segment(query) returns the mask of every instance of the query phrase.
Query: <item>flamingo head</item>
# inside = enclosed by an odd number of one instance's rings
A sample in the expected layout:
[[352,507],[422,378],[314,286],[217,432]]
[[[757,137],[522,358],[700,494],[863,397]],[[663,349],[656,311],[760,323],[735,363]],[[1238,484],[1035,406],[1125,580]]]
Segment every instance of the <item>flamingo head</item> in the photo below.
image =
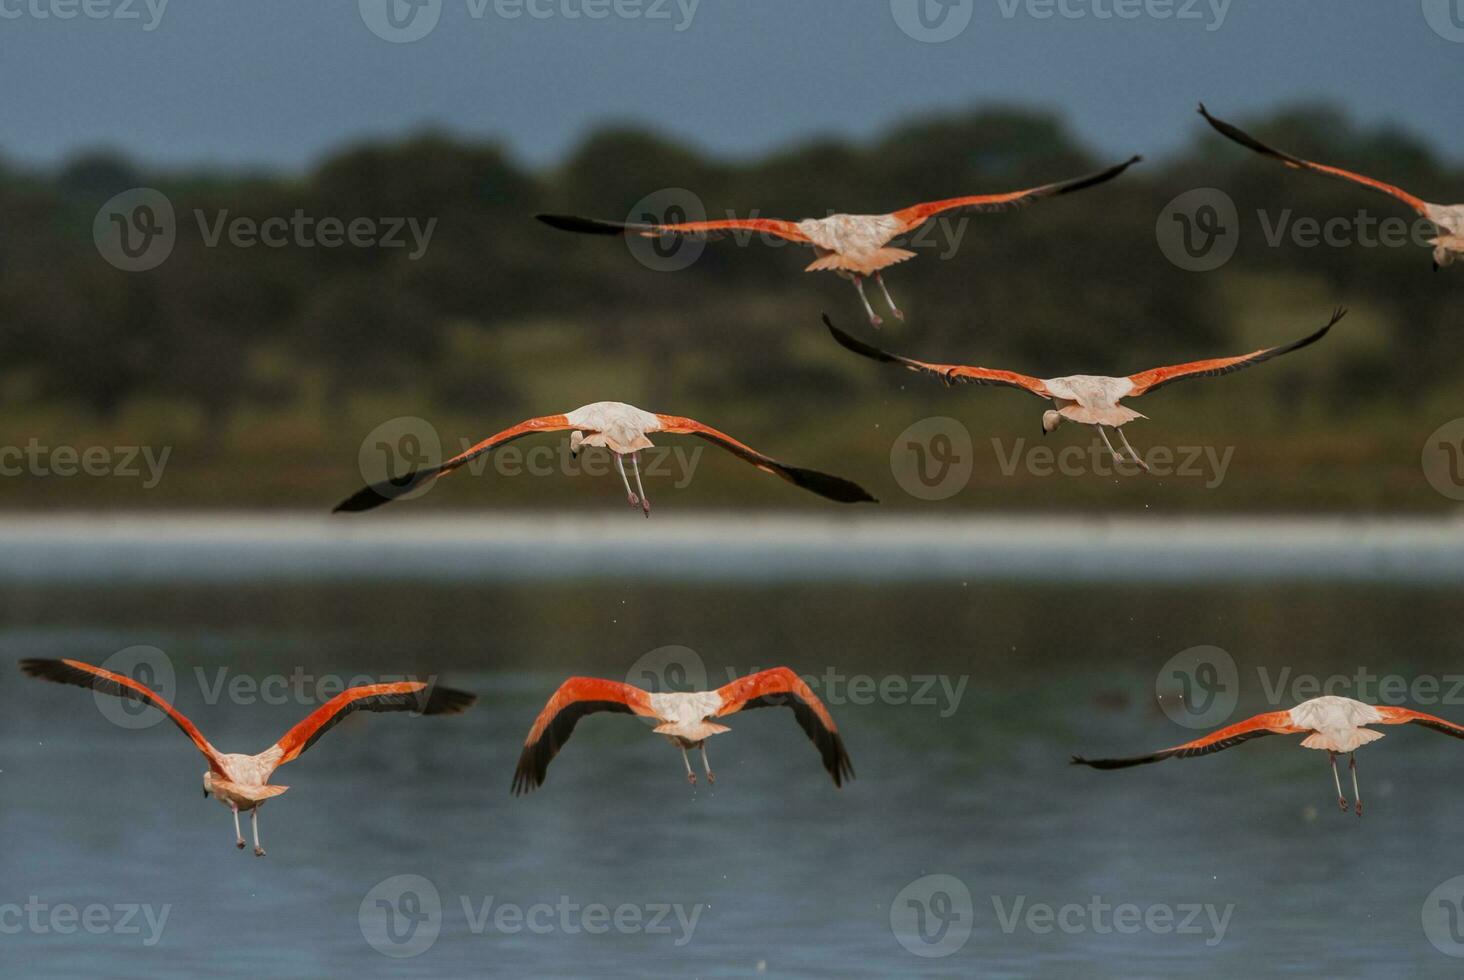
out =
[[1043,435],[1053,432],[1061,423],[1063,419],[1062,415],[1056,410],[1048,410],[1043,413],[1042,420],[1042,429]]
[[1433,253],[1433,262],[1435,270],[1451,265],[1456,259],[1456,253],[1443,243],[1439,242],[1435,247]]
[[576,429],[570,433],[570,449],[571,455],[577,457],[580,451],[585,438],[583,431]]

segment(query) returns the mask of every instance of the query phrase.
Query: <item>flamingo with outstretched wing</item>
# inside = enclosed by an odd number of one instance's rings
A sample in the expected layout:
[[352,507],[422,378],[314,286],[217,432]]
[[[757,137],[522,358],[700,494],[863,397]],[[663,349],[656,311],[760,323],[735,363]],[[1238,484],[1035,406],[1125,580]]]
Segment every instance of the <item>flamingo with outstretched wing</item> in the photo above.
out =
[[[779,477],[796,486],[840,503],[877,502],[876,498],[852,481],[813,470],[788,465],[761,453],[725,433],[690,418],[651,413],[621,402],[596,402],[562,415],[535,417],[501,431],[439,465],[416,470],[401,477],[366,486],[336,506],[333,512],[356,512],[369,510],[409,493],[512,441],[537,433],[570,430],[570,452],[577,453],[585,445],[611,449],[631,507],[640,507],[648,518],[652,507],[643,487],[639,465],[639,451],[652,446],[648,433],[688,434],[710,441],[763,471]],[[634,469],[636,489],[632,489],[623,461],[628,455]]]
[[1386,195],[1400,201],[1439,228],[1441,232],[1428,242],[1433,246],[1433,267],[1435,271],[1464,256],[1464,204],[1450,206],[1430,203],[1392,184],[1345,169],[1300,158],[1267,145],[1232,124],[1211,115],[1202,102],[1197,110],[1212,127],[1229,139],[1256,152],[1280,161],[1292,169],[1304,170],[1356,184]]
[[618,236],[631,235],[652,238],[678,236],[712,240],[739,233],[770,235],[782,240],[812,247],[816,258],[804,271],[832,271],[853,283],[871,323],[878,328],[882,322],[864,292],[864,278],[873,277],[895,317],[904,319],[883,281],[881,269],[914,257],[914,251],[889,245],[895,239],[910,234],[935,217],[957,211],[984,213],[1021,207],[1044,198],[1063,195],[1110,181],[1143,158],[1137,155],[1124,162],[1082,177],[1005,193],[970,195],[922,203],[884,214],[832,214],[824,218],[809,218],[797,221],[765,218],[728,219],[658,224],[616,222],[565,214],[539,214],[534,217],[556,229],[579,233]]
[[1229,374],[1305,347],[1321,339],[1347,312],[1339,307],[1328,323],[1313,333],[1290,344],[1257,350],[1243,355],[1202,360],[1157,368],[1122,377],[1080,375],[1043,379],[1015,372],[976,366],[931,363],[897,355],[865,343],[837,328],[825,314],[824,322],[838,344],[862,356],[940,378],[947,385],[967,383],[1013,387],[1053,401],[1056,407],[1043,413],[1042,428],[1044,435],[1055,430],[1065,420],[1096,426],[1115,461],[1123,460],[1108,438],[1104,427],[1112,427],[1135,463],[1146,471],[1149,467],[1128,442],[1121,429],[1127,422],[1147,417],[1119,403],[1122,399],[1138,397],[1180,380]]
[[1336,764],[1337,756],[1344,753],[1349,756],[1356,813],[1361,816],[1364,811],[1357,780],[1355,749],[1379,739],[1386,734],[1364,727],[1371,724],[1391,725],[1414,724],[1464,740],[1464,727],[1433,715],[1402,707],[1376,706],[1345,697],[1328,695],[1308,700],[1288,710],[1262,713],[1189,742],[1144,755],[1124,758],[1094,759],[1074,756],[1071,763],[1107,770],[1150,764],[1173,758],[1190,758],[1215,753],[1253,739],[1270,735],[1307,734],[1300,744],[1303,748],[1328,751],[1340,808],[1345,813],[1350,807],[1343,793]]
[[687,751],[699,748],[708,782],[716,782],[706,756],[705,741],[712,736],[731,730],[715,720],[746,709],[773,706],[789,706],[801,728],[818,749],[824,766],[837,787],[853,777],[852,766],[837,727],[823,703],[801,678],[785,666],[749,674],[712,691],[653,693],[627,683],[597,678],[573,677],[565,681],[548,700],[527,735],[511,786],[514,795],[530,792],[543,784],[549,764],[567,741],[580,719],[589,714],[607,712],[636,715],[657,722],[654,732],[665,736],[682,751],[688,781],[694,786],[696,779]]
[[204,796],[212,795],[233,811],[237,848],[246,847],[239,820],[240,811],[250,812],[255,856],[263,857],[266,853],[259,840],[258,810],[266,801],[284,793],[289,787],[268,784],[275,769],[296,759],[328,731],[354,711],[407,712],[424,715],[458,714],[476,702],[476,695],[412,680],[352,687],[332,698],[287,732],[278,742],[257,755],[223,753],[217,750],[188,718],[155,692],[132,678],[73,659],[24,659],[19,664],[28,676],[75,686],[153,707],[163,712],[193,743],[206,759],[209,768],[203,775]]

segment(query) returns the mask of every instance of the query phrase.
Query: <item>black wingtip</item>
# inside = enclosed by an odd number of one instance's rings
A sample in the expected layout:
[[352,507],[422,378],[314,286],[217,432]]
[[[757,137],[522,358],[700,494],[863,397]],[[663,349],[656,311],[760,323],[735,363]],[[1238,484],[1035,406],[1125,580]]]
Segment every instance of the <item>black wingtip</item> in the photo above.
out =
[[784,465],[783,469],[791,481],[797,486],[831,500],[842,503],[878,503],[878,499],[862,487],[850,480],[813,470]]
[[332,509],[332,513],[351,513],[369,511],[411,493],[438,475],[439,469],[416,470],[403,477],[386,480],[364,487],[351,496],[340,502]]
[[539,213],[534,215],[537,220],[556,229],[575,233],[603,235],[617,235],[624,234],[626,230],[625,225],[580,216],[560,214]]
[[58,671],[65,669],[65,665],[58,659],[26,658],[19,661],[19,667],[27,676],[46,679],[55,679]]
[[363,488],[339,503],[332,509],[331,513],[352,513],[368,511],[376,508],[395,499],[395,495],[381,492],[375,484]]
[[436,686],[431,689],[427,700],[421,712],[424,715],[453,715],[465,712],[477,702],[478,696],[473,693],[447,687]]
[[873,360],[890,363],[898,362],[894,355],[859,340],[841,329],[834,324],[829,316],[825,313],[822,318],[825,325],[833,337],[840,345],[853,352]]
[[545,773],[538,771],[535,757],[534,746],[525,745],[516,768],[511,786],[511,796],[518,797],[530,793],[542,785]]

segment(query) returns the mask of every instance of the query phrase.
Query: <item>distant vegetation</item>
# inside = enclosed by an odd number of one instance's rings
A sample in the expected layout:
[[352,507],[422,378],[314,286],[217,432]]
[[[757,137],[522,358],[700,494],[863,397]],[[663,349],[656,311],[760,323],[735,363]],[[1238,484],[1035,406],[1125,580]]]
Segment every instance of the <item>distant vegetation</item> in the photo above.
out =
[[[1077,145],[1058,117],[1026,110],[987,109],[905,125],[870,143],[814,141],[765,158],[727,163],[665,136],[629,128],[600,130],[553,171],[527,170],[497,145],[430,135],[345,149],[305,175],[147,172],[114,155],[89,154],[52,173],[0,167],[0,446],[171,447],[166,473],[154,489],[128,478],[0,476],[0,508],[279,506],[324,511],[362,481],[357,457],[368,431],[399,415],[431,421],[450,450],[521,419],[607,398],[701,418],[782,459],[854,477],[895,507],[1249,510],[1434,509],[1454,506],[1426,483],[1419,461],[1427,435],[1464,411],[1463,267],[1433,273],[1425,247],[1305,246],[1289,233],[1299,220],[1344,218],[1343,236],[1356,236],[1363,220],[1412,219],[1405,207],[1352,186],[1293,172],[1229,144],[1195,118],[1192,149],[1175,159],[1150,159],[1110,184],[1019,211],[965,218],[956,255],[931,247],[886,277],[910,319],[887,323],[874,342],[925,359],[985,364],[1037,374],[1116,373],[1289,341],[1318,327],[1339,302],[1353,311],[1322,345],[1233,377],[1176,385],[1135,404],[1154,419],[1127,430],[1136,447],[1234,447],[1234,458],[1217,488],[1200,478],[1002,475],[998,455],[1088,443],[1093,432],[1068,426],[1042,441],[1039,402],[1014,390],[943,386],[848,354],[821,329],[821,311],[861,336],[872,336],[848,284],[827,273],[805,274],[806,250],[717,241],[684,271],[653,272],[616,240],[564,235],[531,220],[534,211],[566,211],[623,220],[639,200],[664,187],[693,190],[711,216],[821,216],[832,210],[875,212],[957,194],[1005,190],[1078,175],[1108,163]],[[1334,111],[1302,107],[1265,120],[1236,120],[1285,148],[1392,180],[1433,201],[1464,201],[1464,176],[1406,133],[1359,130]],[[891,442],[906,426],[933,414],[960,419],[976,443],[972,485],[942,504],[906,495],[891,474]],[[1238,208],[1242,233],[1235,257],[1216,272],[1182,271],[1156,243],[1156,221],[1175,195],[1204,186],[1224,189]],[[177,244],[157,269],[124,273],[103,260],[93,240],[93,218],[111,196],[139,185],[161,190],[177,214]],[[425,249],[375,247],[208,243],[220,220],[290,218],[298,213],[311,221],[372,219],[379,235],[397,218],[432,227]],[[452,479],[427,499],[394,507],[623,506],[615,480],[492,476]],[[651,490],[659,506],[834,507],[708,453],[691,488]]]

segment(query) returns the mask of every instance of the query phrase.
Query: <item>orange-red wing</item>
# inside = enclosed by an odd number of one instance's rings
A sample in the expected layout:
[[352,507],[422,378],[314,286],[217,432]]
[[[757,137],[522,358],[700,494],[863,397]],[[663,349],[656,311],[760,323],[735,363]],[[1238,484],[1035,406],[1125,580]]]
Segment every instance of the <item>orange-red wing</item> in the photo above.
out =
[[466,710],[477,700],[475,695],[449,688],[416,681],[403,681],[362,686],[349,689],[332,698],[285,734],[275,745],[282,753],[278,766],[293,761],[348,715],[356,711],[391,712],[410,712],[423,715],[456,714]]
[[1212,116],[1201,103],[1198,111],[1212,127],[1231,140],[1254,151],[1281,161],[1288,167],[1307,170],[1324,175],[1358,184],[1388,195],[1405,203],[1426,217],[1428,206],[1427,202],[1393,185],[1343,169],[1303,159],[1276,149],[1258,140],[1232,124]]
[[1007,386],[1023,389],[1044,398],[1052,397],[1043,380],[1015,372],[973,366],[927,363],[891,353],[858,340],[834,325],[826,314],[822,319],[835,339],[847,349],[876,361],[898,364],[911,370],[936,376],[948,385],[964,383]]
[[997,194],[965,196],[918,204],[894,212],[892,216],[902,223],[904,231],[910,231],[935,215],[952,210],[965,209],[981,212],[1001,210],[1023,206],[1039,199],[1073,192],[1103,183],[1116,177],[1142,158],[1136,155],[1124,162],[1095,173],[1075,179],[1012,192]]
[[654,718],[649,693],[626,683],[597,678],[573,677],[564,682],[549,700],[536,719],[525,741],[512,783],[513,796],[528,793],[543,784],[549,764],[570,736],[579,719],[588,714],[599,712],[629,713]]
[[1157,762],[1173,757],[1186,758],[1214,753],[1251,739],[1273,734],[1295,734],[1306,730],[1292,725],[1288,711],[1277,711],[1257,715],[1193,741],[1143,756],[1125,758],[1092,760],[1076,756],[1071,761],[1075,764],[1081,764],[1100,769],[1115,769]]
[[1439,717],[1426,713],[1399,707],[1378,706],[1377,709],[1383,717],[1382,724],[1403,724],[1412,723],[1458,738],[1464,739],[1464,727]]
[[332,512],[357,512],[370,510],[405,495],[442,476],[449,474],[471,460],[507,443],[535,433],[573,428],[564,415],[550,415],[530,419],[495,434],[437,466],[424,468],[365,487],[337,505]]
[[778,476],[794,485],[829,499],[843,503],[877,502],[876,498],[859,485],[843,478],[818,471],[789,465],[768,457],[726,434],[690,418],[664,415],[658,415],[663,432],[694,435],[712,442],[729,451],[763,471]]
[[682,223],[660,224],[614,222],[571,215],[540,214],[535,216],[539,221],[561,230],[589,234],[614,235],[637,235],[643,237],[658,237],[666,235],[676,235],[711,240],[721,238],[738,231],[772,234],[794,242],[805,243],[810,242],[794,221],[755,218],[712,220]]
[[854,777],[851,762],[833,719],[819,698],[797,674],[785,667],[778,667],[742,677],[718,689],[723,704],[717,713],[719,717],[747,709],[772,706],[786,706],[792,709],[800,726],[820,752],[823,764],[837,786]]
[[20,661],[20,667],[27,675],[56,682],[87,688],[119,698],[153,706],[165,713],[205,756],[214,772],[225,775],[218,761],[218,753],[190,720],[159,695],[133,679],[83,662],[67,659],[25,659]]
[[1235,357],[1210,359],[1153,369],[1128,376],[1134,388],[1126,397],[1136,397],[1173,382],[1189,378],[1225,375],[1271,359],[1307,346],[1321,339],[1346,313],[1345,308],[1338,307],[1327,324],[1308,336],[1286,345],[1263,349]]

